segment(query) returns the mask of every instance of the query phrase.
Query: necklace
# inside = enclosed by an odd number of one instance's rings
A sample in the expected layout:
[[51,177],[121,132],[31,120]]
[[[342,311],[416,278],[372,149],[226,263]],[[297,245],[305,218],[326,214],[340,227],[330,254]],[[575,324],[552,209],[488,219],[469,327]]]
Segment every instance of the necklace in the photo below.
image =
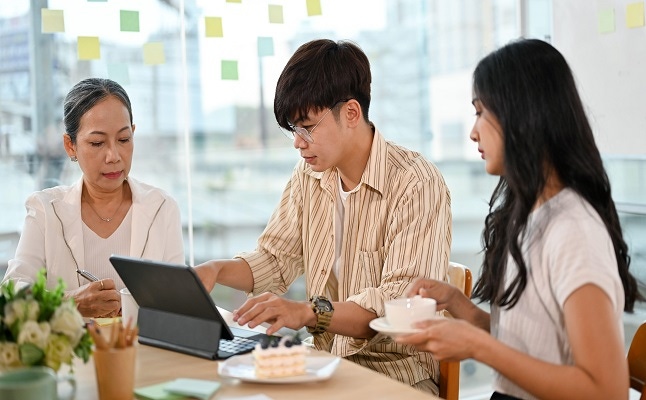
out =
[[117,212],[118,212],[122,205],[124,200],[123,195],[120,203],[115,212],[111,216],[107,218],[101,217],[101,216],[91,204],[90,202],[86,200],[86,202],[88,205],[92,210],[102,221],[106,222],[110,222],[115,216]]

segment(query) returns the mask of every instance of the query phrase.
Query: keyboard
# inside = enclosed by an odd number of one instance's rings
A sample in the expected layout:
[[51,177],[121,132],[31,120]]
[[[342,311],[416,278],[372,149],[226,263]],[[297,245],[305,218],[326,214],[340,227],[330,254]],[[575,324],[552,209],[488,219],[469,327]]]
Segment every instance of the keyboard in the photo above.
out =
[[221,339],[219,343],[219,352],[224,352],[234,354],[239,354],[246,353],[254,349],[254,348],[258,342],[257,340],[239,337],[235,336],[233,340],[229,340]]

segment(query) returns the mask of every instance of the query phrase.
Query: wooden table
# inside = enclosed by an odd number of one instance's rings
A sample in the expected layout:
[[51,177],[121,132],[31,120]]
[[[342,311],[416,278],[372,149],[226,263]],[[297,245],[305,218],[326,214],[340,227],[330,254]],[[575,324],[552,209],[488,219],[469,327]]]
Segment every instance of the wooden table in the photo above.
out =
[[[212,399],[234,398],[260,394],[264,394],[275,400],[291,399],[306,400],[326,400],[347,399],[351,400],[374,399],[410,399],[437,400],[441,398],[422,392],[386,376],[347,360],[342,359],[334,374],[328,380],[316,382],[288,384],[264,384],[244,382],[237,379],[218,377],[218,362],[154,347],[139,344],[137,350],[135,388],[166,382],[178,378],[189,378],[219,381],[222,385]],[[75,359],[74,368],[77,384],[77,400],[98,400],[98,393],[94,365],[92,359],[85,365],[79,359]],[[237,325],[232,320],[230,311],[218,308],[228,325]],[[312,349],[312,355],[333,357],[328,353],[319,351]],[[259,326],[254,331],[264,332],[265,327]]]
[[[135,387],[142,387],[164,382],[178,378],[193,378],[219,381],[222,385],[212,399],[231,398],[260,394],[264,394],[275,400],[292,399],[318,400],[345,399],[357,400],[364,399],[416,399],[433,400],[439,398],[415,389],[364,367],[343,359],[330,379],[318,382],[290,384],[263,384],[242,382],[236,379],[218,377],[218,362],[144,345],[138,345]],[[77,400],[96,400],[98,396],[94,366],[91,359],[86,365],[77,360],[74,367],[77,384]],[[313,354],[332,356],[327,353],[313,350]]]

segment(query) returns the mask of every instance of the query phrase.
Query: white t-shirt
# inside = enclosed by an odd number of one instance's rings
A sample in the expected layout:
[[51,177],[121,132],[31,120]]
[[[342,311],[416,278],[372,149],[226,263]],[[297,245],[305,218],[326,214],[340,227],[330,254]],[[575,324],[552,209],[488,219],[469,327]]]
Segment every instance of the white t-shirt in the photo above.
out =
[[[624,294],[611,239],[599,215],[584,199],[571,189],[566,188],[530,214],[522,248],[523,256],[528,268],[528,278],[527,285],[518,302],[511,310],[492,306],[491,319],[491,334],[502,342],[537,359],[560,365],[573,365],[573,358],[564,322],[563,306],[568,297],[577,289],[587,284],[595,284],[605,292],[611,300],[615,310],[615,322],[624,336],[622,319],[624,303]],[[494,389],[499,392],[525,399],[535,398],[498,373],[494,373]],[[508,255],[505,288],[516,275],[517,268],[511,256]]]

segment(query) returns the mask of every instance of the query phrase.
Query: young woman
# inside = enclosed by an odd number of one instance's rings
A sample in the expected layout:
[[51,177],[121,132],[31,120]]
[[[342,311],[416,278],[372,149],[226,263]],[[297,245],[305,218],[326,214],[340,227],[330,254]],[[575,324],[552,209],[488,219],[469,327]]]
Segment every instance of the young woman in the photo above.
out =
[[629,259],[606,173],[571,72],[563,56],[550,44],[537,40],[519,40],[503,47],[481,60],[473,75],[473,88],[476,119],[470,138],[477,143],[488,173],[501,177],[492,196],[483,234],[484,260],[480,277],[474,288],[473,297],[491,303],[491,314],[480,309],[458,290],[441,281],[418,280],[408,294],[436,298],[439,308],[446,308],[456,319],[432,320],[421,323],[422,332],[398,338],[399,342],[413,344],[442,360],[475,359],[492,367],[496,372],[493,399],[626,399],[628,395],[628,370],[624,350],[622,312],[631,311],[638,295],[635,280],[628,271]]
[[[166,192],[129,177],[134,147],[134,125],[130,100],[125,90],[116,82],[106,79],[90,78],[80,82],[71,89],[64,101],[64,120],[66,132],[62,135],[64,147],[71,161],[78,164],[83,176],[75,185],[50,188],[32,194],[26,201],[27,214],[15,256],[9,263],[4,281],[13,280],[20,286],[33,283],[40,268],[46,268],[48,288],[55,287],[59,279],[64,280],[68,297],[73,297],[81,314],[87,317],[116,316],[121,310],[119,290],[125,286],[108,260],[111,253],[184,264],[184,254],[180,213],[177,203]],[[100,280],[94,282],[81,275],[78,271],[87,271]]]

